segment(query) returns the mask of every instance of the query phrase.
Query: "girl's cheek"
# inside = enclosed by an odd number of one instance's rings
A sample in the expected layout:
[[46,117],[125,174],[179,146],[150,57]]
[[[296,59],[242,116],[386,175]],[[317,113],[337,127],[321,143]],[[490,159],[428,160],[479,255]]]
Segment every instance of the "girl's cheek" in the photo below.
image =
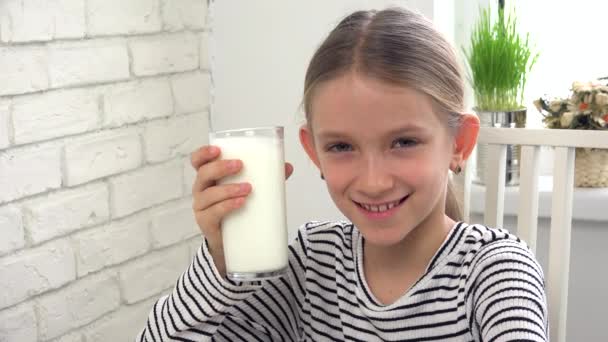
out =
[[347,183],[352,176],[356,173],[356,169],[346,163],[329,162],[322,166],[324,179],[330,186],[335,187],[339,187],[343,183]]

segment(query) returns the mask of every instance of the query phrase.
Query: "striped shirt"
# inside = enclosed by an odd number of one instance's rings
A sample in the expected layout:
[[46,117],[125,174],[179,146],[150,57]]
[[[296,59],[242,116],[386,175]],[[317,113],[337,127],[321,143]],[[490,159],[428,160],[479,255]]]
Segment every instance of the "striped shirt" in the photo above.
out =
[[502,229],[491,229],[480,225],[456,224],[431,260],[424,275],[397,301],[389,305],[381,304],[370,291],[363,273],[363,237],[351,223],[341,222],[307,223],[300,229],[297,237],[290,247],[288,272],[280,278],[258,282],[234,282],[219,275],[205,242],[186,271],[178,280],[172,293],[159,299],[153,307],[144,330],[137,336],[137,341],[467,341],[546,341],[548,324],[543,272],[530,250],[521,240]]

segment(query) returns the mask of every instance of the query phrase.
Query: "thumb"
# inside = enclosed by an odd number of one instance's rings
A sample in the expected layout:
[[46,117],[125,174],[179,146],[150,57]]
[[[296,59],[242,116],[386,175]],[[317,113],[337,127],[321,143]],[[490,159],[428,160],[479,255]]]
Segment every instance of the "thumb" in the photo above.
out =
[[287,180],[291,175],[293,173],[294,169],[293,165],[290,163],[286,162],[285,165],[285,176]]

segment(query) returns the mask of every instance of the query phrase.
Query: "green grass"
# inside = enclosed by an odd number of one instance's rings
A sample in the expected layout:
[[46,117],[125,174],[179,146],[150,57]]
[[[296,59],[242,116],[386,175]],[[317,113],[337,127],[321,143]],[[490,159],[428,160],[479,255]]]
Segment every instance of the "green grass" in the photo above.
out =
[[533,53],[529,41],[529,35],[521,36],[517,31],[517,20],[514,12],[505,18],[504,9],[500,8],[498,12],[498,21],[492,22],[490,8],[480,9],[480,16],[473,30],[471,37],[471,46],[469,51],[465,53],[471,72],[471,81],[475,94],[476,105],[479,110],[494,111],[501,111],[519,109],[523,107],[523,94],[526,82],[526,77],[538,58],[538,53]]

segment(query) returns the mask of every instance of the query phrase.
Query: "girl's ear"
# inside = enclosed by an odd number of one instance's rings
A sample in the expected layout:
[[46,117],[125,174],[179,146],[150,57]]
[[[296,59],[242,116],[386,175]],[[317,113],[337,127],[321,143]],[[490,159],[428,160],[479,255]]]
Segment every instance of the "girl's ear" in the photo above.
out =
[[302,146],[313,163],[320,169],[320,165],[318,156],[315,147],[313,134],[308,124],[305,124],[300,127],[299,134],[300,141]]
[[479,127],[480,123],[478,118],[476,115],[468,113],[462,113],[462,123],[455,137],[454,148],[452,161],[455,166],[459,166],[463,167],[464,162],[468,159],[476,144],[479,131]]

